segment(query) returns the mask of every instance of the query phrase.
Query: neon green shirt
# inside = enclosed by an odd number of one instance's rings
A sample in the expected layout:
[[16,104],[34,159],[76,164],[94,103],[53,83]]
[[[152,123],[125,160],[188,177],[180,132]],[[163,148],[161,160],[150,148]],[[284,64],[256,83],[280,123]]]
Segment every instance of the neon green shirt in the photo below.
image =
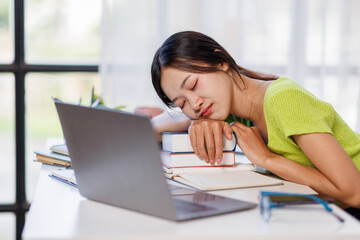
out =
[[271,151],[303,165],[314,167],[312,163],[304,153],[291,138],[292,135],[311,133],[329,133],[333,135],[351,158],[360,172],[360,134],[352,130],[344,121],[334,109],[332,105],[320,100],[293,80],[286,78],[279,78],[270,85],[265,93],[264,102],[264,111],[265,119],[268,131],[268,147]]

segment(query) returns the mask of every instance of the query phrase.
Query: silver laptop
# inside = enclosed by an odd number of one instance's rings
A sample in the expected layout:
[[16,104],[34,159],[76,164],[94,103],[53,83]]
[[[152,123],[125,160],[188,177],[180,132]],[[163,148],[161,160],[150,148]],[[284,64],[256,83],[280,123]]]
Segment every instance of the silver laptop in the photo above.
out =
[[164,175],[159,151],[160,149],[149,119],[146,117],[113,110],[78,106],[55,101],[56,106],[75,173],[80,194],[88,199],[176,221],[180,221],[254,208],[256,204],[223,197],[169,184]]

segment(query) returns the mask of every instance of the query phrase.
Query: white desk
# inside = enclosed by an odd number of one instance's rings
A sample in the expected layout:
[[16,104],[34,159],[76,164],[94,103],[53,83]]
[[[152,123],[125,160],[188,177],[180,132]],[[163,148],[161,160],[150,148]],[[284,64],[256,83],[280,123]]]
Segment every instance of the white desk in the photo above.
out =
[[[26,219],[23,235],[23,240],[47,239],[152,239],[178,239],[185,240],[194,239],[198,240],[203,239],[209,240],[214,239],[298,239],[360,239],[360,223],[345,212],[335,206],[332,206],[339,215],[346,219],[345,223],[341,223],[318,205],[308,206],[301,206],[296,209],[276,209],[272,211],[272,217],[269,223],[263,222],[258,208],[250,210],[179,223],[174,222],[111,206],[88,200],[82,197],[77,189],[47,176],[55,167],[43,165],[41,170],[35,195]],[[212,193],[258,203],[257,199],[259,188],[249,188],[236,190],[218,191]],[[262,188],[273,191],[288,191],[306,193],[313,193],[309,188],[288,182],[281,186],[266,187]]]

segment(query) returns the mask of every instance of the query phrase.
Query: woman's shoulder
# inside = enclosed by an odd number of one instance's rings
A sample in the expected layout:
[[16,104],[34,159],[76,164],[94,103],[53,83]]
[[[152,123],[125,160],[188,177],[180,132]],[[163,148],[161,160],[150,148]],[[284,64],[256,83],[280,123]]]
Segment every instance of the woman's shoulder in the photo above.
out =
[[289,78],[285,77],[281,77],[279,78],[270,84],[266,92],[266,94],[275,94],[279,92],[282,92],[294,89],[301,90],[305,90],[300,84],[293,80]]
[[330,126],[334,125],[335,111],[332,105],[321,100],[309,92],[299,84],[288,78],[281,78],[271,83],[267,90],[264,101],[264,113],[266,121],[274,125],[278,125],[282,130],[286,137],[293,135],[315,132],[331,132]]
[[317,111],[319,115],[321,110],[327,113],[333,114],[334,110],[332,105],[320,99],[308,91],[298,83],[288,78],[283,77],[278,79],[271,83],[266,91],[264,99],[264,109],[267,111],[271,111],[276,113],[285,111],[289,113],[290,112],[298,112],[304,114],[305,111],[313,113]]
[[281,77],[270,84],[266,91],[264,98],[264,102],[267,103],[272,99],[277,98],[283,98],[281,99],[292,98],[298,96],[302,98],[305,96],[307,96],[311,98],[316,98],[314,95],[309,92],[297,82],[289,78],[285,77]]

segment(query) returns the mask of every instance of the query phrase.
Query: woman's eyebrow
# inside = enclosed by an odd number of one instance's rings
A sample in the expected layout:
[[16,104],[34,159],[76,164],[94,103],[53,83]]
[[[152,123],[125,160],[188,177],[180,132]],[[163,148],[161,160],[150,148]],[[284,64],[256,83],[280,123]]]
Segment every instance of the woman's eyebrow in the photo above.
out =
[[189,78],[191,75],[190,73],[183,81],[180,88],[182,89],[184,86],[186,82]]
[[[181,90],[185,85],[186,81],[188,80],[191,75],[190,73],[188,76],[186,76],[181,85],[180,88]],[[176,103],[175,102],[178,98],[179,97],[175,97],[172,101],[172,103]]]

